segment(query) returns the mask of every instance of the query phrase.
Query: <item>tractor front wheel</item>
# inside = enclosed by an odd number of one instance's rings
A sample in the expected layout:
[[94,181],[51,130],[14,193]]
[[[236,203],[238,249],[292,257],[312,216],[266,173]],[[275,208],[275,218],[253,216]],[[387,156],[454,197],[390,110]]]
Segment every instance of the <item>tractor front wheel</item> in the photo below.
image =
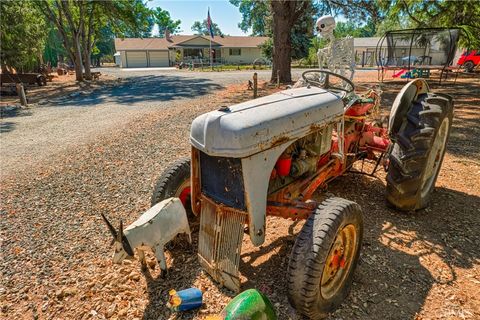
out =
[[392,151],[389,158],[390,162],[387,177],[387,186],[386,195],[388,202],[398,209],[406,211],[423,209],[427,206],[441,167],[453,118],[453,105],[452,98],[446,95],[428,93],[420,95],[411,105],[402,124],[397,132],[391,132],[394,143]]
[[310,215],[297,238],[292,251],[288,268],[288,297],[291,304],[302,314],[312,319],[322,319],[339,307],[348,294],[353,280],[353,274],[359,258],[363,234],[363,220],[360,206],[354,202],[339,198],[329,198],[319,205],[315,212]]
[[165,170],[156,182],[151,199],[151,205],[153,206],[161,201],[171,197],[176,197],[180,199],[186,210],[188,215],[192,215],[190,200],[190,158],[182,158],[171,165]]

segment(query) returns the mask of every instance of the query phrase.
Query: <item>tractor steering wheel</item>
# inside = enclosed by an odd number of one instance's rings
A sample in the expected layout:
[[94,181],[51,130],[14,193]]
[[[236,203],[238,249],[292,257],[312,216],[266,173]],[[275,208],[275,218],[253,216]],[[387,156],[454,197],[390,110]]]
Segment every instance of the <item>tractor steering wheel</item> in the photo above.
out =
[[[305,82],[314,86],[319,87],[325,89],[330,89],[335,92],[339,91],[343,92],[347,95],[353,92],[355,88],[353,82],[349,79],[343,76],[327,70],[320,69],[318,70],[308,70],[302,73],[302,77]],[[344,88],[331,85],[329,79],[330,76],[332,76],[340,79],[347,84]],[[308,74],[312,74],[314,73],[319,74],[318,79],[320,80],[315,80],[307,77]]]

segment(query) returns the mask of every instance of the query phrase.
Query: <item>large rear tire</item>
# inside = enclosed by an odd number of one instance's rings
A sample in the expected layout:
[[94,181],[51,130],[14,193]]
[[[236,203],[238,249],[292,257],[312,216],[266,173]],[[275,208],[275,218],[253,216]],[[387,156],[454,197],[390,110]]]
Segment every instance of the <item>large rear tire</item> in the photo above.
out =
[[359,258],[363,234],[363,220],[360,206],[354,202],[339,198],[329,198],[322,203],[315,212],[311,214],[299,234],[292,250],[288,268],[288,297],[291,304],[302,314],[312,319],[320,319],[325,317],[342,303],[349,292],[353,278],[354,271]]
[[178,160],[168,167],[157,180],[151,199],[151,204],[152,206],[167,198],[174,197],[180,198],[188,214],[192,215],[190,199],[190,158],[183,158]]
[[388,202],[398,209],[406,211],[423,209],[427,206],[441,167],[453,118],[453,106],[452,97],[445,95],[428,93],[420,95],[411,105],[402,124],[397,132],[392,132],[393,148],[389,157],[390,163],[387,176],[387,186],[386,195]]

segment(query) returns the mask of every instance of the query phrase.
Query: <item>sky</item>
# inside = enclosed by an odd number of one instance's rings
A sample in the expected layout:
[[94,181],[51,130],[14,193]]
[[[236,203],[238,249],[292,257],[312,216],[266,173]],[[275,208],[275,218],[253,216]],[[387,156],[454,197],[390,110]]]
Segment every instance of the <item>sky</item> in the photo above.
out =
[[[238,28],[238,24],[242,19],[239,9],[226,0],[209,0],[211,1],[191,0],[187,1],[181,0],[152,0],[146,3],[151,8],[160,7],[165,10],[169,11],[170,15],[173,20],[181,19],[181,23],[180,27],[182,31],[180,34],[193,34],[191,27],[195,21],[202,21],[207,18],[207,11],[210,6],[210,15],[213,22],[217,24],[223,33],[229,35],[248,35],[248,33],[244,33]],[[154,32],[158,32],[156,29],[155,27]]]

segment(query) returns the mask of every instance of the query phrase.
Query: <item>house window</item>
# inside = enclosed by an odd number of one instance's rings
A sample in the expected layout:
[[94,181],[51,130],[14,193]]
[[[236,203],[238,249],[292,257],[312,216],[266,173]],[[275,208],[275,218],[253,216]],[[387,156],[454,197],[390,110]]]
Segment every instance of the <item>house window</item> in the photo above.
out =
[[185,48],[184,51],[184,58],[196,59],[197,58],[203,58],[203,50],[198,48]]
[[239,48],[230,48],[229,51],[229,55],[232,56],[240,56],[241,54],[241,49]]

